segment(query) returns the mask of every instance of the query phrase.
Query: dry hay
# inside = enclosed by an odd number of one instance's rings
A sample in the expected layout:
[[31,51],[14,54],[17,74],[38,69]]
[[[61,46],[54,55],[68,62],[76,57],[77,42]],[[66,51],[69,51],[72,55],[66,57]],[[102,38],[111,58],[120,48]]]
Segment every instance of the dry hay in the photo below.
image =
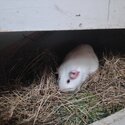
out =
[[62,93],[58,91],[58,87],[56,83],[56,79],[51,67],[51,65],[44,65],[44,72],[39,80],[34,80],[30,86],[26,87],[18,86],[18,88],[14,90],[8,90],[0,91],[0,124],[2,125],[6,124],[7,125],[11,124],[12,125],[18,124],[25,125],[63,125],[69,125],[67,124],[75,125],[79,125],[88,124],[94,121],[98,120],[115,112],[125,107],[125,57],[115,56],[111,55],[113,56],[103,58],[99,71],[88,80],[78,93]]

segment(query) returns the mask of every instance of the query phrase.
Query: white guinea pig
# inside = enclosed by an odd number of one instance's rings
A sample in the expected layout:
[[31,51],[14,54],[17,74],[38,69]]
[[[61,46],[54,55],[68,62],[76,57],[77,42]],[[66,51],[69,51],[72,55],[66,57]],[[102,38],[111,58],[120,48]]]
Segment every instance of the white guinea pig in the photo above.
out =
[[76,90],[78,91],[83,82],[86,80],[89,75],[93,73],[97,70],[99,66],[99,62],[97,57],[93,49],[90,45],[84,44],[82,44],[80,45],[67,54],[64,60],[64,61],[61,65],[58,70],[58,80],[59,90],[63,92],[75,91]]

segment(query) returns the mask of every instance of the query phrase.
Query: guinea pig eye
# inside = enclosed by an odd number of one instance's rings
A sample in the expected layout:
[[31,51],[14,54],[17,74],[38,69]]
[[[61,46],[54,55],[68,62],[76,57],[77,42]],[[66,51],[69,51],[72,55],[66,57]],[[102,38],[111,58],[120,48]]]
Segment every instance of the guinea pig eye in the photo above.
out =
[[68,78],[67,83],[70,83],[70,80]]

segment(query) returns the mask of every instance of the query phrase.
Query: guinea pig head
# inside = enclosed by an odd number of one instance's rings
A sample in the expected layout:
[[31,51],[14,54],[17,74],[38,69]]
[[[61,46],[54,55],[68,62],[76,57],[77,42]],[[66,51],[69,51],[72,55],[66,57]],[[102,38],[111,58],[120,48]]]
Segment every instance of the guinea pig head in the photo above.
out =
[[65,69],[61,70],[61,68],[58,72],[59,77],[58,80],[59,90],[63,92],[74,91],[77,89],[79,89],[80,86],[83,80],[81,72],[79,69],[75,69],[71,70],[72,69],[68,70],[70,69]]

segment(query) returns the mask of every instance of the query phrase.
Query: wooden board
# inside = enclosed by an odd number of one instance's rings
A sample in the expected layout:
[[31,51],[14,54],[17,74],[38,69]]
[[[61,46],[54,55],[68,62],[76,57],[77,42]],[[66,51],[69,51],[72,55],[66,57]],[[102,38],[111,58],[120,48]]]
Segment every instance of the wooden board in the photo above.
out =
[[41,31],[62,30],[74,30],[93,29],[100,29],[121,28],[125,28],[125,0],[0,0],[0,32],[17,31]]

